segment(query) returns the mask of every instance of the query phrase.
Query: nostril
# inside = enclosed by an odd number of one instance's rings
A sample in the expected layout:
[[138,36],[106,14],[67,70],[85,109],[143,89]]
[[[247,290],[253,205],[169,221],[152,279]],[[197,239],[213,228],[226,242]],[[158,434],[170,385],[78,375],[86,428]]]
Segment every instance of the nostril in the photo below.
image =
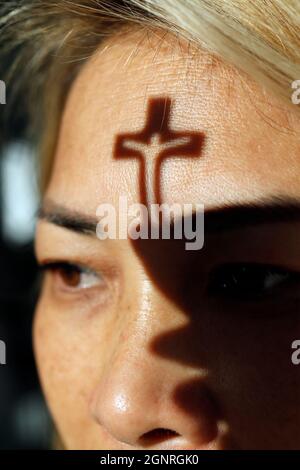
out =
[[162,428],[156,428],[144,434],[139,439],[141,445],[153,445],[158,443],[169,439],[173,437],[179,436],[180,435],[176,432],[170,429]]

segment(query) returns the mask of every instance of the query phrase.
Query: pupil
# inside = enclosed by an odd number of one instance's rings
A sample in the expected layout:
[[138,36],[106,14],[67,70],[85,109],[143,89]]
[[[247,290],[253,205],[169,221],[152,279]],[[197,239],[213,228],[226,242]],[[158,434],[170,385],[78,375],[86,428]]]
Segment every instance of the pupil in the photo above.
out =
[[61,269],[59,273],[61,277],[65,283],[66,284],[72,287],[77,287],[80,281],[80,274],[79,270],[71,266],[69,267],[65,267]]

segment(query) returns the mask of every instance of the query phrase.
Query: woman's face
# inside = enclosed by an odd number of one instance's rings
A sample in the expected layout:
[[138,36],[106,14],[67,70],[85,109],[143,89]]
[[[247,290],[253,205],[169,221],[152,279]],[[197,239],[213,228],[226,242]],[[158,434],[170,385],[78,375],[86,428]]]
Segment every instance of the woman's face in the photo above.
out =
[[[57,428],[68,449],[157,449],[300,448],[300,371],[292,362],[292,342],[300,337],[300,225],[298,201],[300,197],[300,122],[298,116],[233,68],[221,64],[209,55],[159,32],[149,34],[134,31],[108,40],[81,70],[69,93],[61,124],[53,168],[37,227],[36,250],[38,260],[46,269],[34,324],[34,346],[42,385]],[[100,205],[109,203],[118,210],[120,196],[127,198],[128,205],[143,202],[204,204],[204,246],[197,250],[187,250],[182,240],[134,240],[130,237],[100,240],[96,233]],[[164,159],[160,150],[171,146],[172,132],[192,133],[176,141]],[[166,103],[165,116],[161,114],[160,103]]]

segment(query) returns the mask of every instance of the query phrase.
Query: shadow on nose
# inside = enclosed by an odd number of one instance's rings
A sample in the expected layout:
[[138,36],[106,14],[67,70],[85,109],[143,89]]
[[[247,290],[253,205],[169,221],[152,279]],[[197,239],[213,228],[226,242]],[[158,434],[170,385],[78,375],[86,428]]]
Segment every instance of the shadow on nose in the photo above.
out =
[[[211,393],[207,381],[212,377],[204,354],[199,356],[199,347],[194,345],[196,329],[202,324],[199,320],[199,304],[201,309],[201,290],[205,289],[205,278],[199,267],[203,258],[202,250],[186,250],[186,244],[189,240],[183,236],[181,240],[174,237],[174,219],[170,231],[171,235],[170,239],[150,239],[139,238],[131,241],[135,251],[142,262],[149,276],[162,293],[182,310],[189,319],[189,323],[180,329],[165,332],[151,340],[149,348],[153,354],[169,359],[181,364],[197,368],[201,371],[205,370],[205,377],[190,380],[177,386],[173,394],[174,404],[193,419],[197,416],[201,415],[205,417],[215,415],[213,420],[202,420],[203,428],[199,427],[190,437],[197,442],[196,434],[201,435],[202,444],[208,443],[218,436],[218,421],[224,420],[223,413],[215,397]],[[139,438],[142,445],[150,445],[161,440],[166,440],[176,435],[173,430],[155,429]],[[230,447],[229,425],[227,431],[222,437],[222,445]],[[187,216],[191,219],[188,223],[195,229],[197,213]],[[147,222],[149,233],[151,233],[151,222],[150,217]]]

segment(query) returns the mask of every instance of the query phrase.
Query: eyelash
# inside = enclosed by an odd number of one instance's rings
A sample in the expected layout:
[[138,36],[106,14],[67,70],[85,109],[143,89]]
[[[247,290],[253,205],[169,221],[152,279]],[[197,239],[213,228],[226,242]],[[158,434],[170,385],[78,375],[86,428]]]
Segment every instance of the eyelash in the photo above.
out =
[[[237,301],[241,302],[262,301],[267,299],[282,291],[282,288],[291,287],[300,282],[300,272],[286,270],[278,266],[256,263],[226,263],[216,267],[210,272],[206,291],[209,297],[213,297],[222,301]],[[91,275],[98,279],[100,285],[103,281],[102,276],[95,271],[83,265],[60,261],[55,262],[48,262],[40,265],[41,271],[49,271],[60,275],[60,282],[64,283],[64,288],[70,291],[76,292],[89,290],[96,286],[94,282],[92,286],[86,286],[80,287],[68,285],[65,281],[67,277],[74,274],[78,276]]]
[[[98,278],[100,283],[102,283],[102,276],[91,269],[85,266],[78,264],[68,262],[59,261],[50,262],[44,263],[40,265],[40,270],[43,272],[50,272],[54,274],[59,274],[61,279],[60,280],[68,290],[77,291],[91,289],[94,285],[88,287],[86,286],[79,287],[75,286],[76,282],[70,282],[68,286],[67,281],[66,283],[67,276],[73,276],[74,274],[78,276],[89,275],[93,276]],[[63,277],[66,279],[63,282]],[[76,281],[76,276],[74,280]]]
[[255,301],[264,300],[274,296],[286,288],[290,288],[300,282],[300,273],[295,271],[289,271],[277,266],[257,263],[228,263],[217,267],[210,273],[208,287],[207,291],[209,296],[213,296],[222,299],[248,302]]

